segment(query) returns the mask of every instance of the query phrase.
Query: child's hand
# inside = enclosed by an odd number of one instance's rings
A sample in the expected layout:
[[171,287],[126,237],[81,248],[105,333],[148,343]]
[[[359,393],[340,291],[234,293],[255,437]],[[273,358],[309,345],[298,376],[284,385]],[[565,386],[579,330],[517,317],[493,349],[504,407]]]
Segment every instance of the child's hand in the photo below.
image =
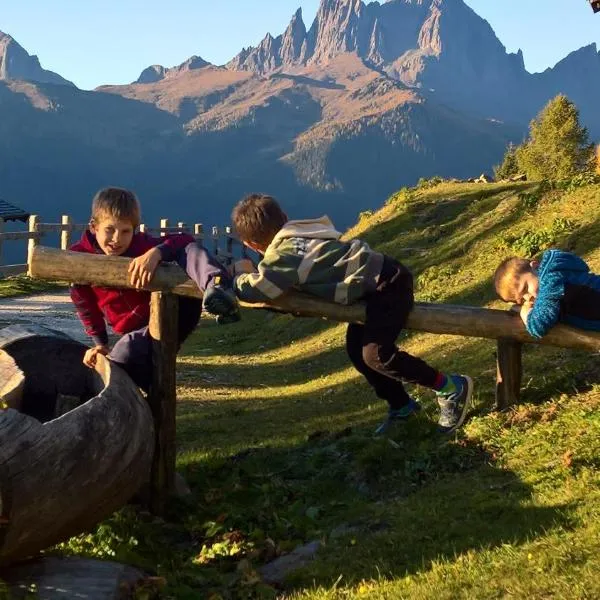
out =
[[239,275],[245,273],[255,273],[256,269],[254,265],[251,260],[247,259],[243,259],[238,261],[233,264],[233,270],[232,275]]
[[133,286],[138,289],[146,287],[152,279],[155,271],[161,260],[161,252],[156,248],[152,248],[142,255],[133,259],[129,267],[130,281]]
[[529,313],[531,312],[533,308],[533,304],[529,303],[530,304],[523,304],[520,309],[520,315],[521,319],[526,326]]
[[110,353],[110,349],[106,346],[96,346],[96,347],[88,349],[84,355],[83,362],[87,367],[91,368],[95,368],[97,355],[100,354],[106,356]]

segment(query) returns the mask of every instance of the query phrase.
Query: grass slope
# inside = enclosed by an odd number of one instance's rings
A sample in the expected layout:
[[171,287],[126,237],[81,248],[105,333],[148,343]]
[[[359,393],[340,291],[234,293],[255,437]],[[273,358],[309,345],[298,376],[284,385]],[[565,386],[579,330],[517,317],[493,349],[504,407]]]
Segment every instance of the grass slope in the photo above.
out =
[[[176,502],[165,523],[128,507],[88,536],[78,536],[61,549],[125,560],[148,568],[167,580],[162,595],[174,598],[292,598],[296,600],[431,598],[600,598],[600,474],[600,358],[585,353],[534,347],[525,348],[523,404],[502,414],[492,412],[495,369],[494,345],[491,341],[432,335],[403,335],[399,344],[444,370],[471,373],[477,385],[473,416],[460,433],[447,440],[435,433],[436,405],[432,392],[416,388],[411,391],[425,403],[425,413],[397,429],[387,438],[374,438],[372,432],[386,408],[350,367],[343,350],[344,326],[248,310],[240,324],[219,328],[207,320],[183,349],[178,362],[178,467],[192,488],[192,497]],[[506,255],[540,251],[554,245],[576,251],[600,271],[600,184],[567,190],[540,190],[536,184],[442,184],[429,189],[401,190],[376,214],[364,216],[348,235],[364,237],[375,247],[410,264],[417,279],[417,295],[420,300],[496,306],[489,280],[498,261]],[[314,539],[324,543],[316,561],[288,577],[283,592],[261,582],[256,569],[277,556]],[[157,579],[137,590],[138,597],[149,597]]]
[[55,283],[39,280],[32,279],[26,275],[19,275],[0,280],[0,298],[8,298],[20,296],[24,296],[59,289],[64,286]]

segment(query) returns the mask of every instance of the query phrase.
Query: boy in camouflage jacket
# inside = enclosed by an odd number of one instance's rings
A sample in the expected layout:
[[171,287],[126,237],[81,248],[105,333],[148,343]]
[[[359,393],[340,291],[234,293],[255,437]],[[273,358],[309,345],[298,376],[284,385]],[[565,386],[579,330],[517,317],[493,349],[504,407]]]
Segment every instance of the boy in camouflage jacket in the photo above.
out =
[[248,302],[273,300],[292,288],[341,304],[352,304],[363,300],[366,305],[366,320],[364,325],[350,324],[347,329],[346,346],[350,360],[373,388],[377,396],[389,402],[388,418],[376,429],[377,434],[386,431],[391,424],[405,420],[420,409],[420,405],[407,394],[402,381],[416,383],[436,391],[441,412],[438,423],[441,431],[452,432],[464,422],[474,386],[470,377],[460,375],[445,375],[422,360],[400,350],[395,343],[414,305],[413,280],[410,270],[392,258],[371,250],[367,244],[359,240],[343,241],[328,218],[290,221],[273,197],[256,194],[247,197],[237,204],[232,213],[232,223],[244,244],[263,255],[256,273],[246,262],[236,267],[248,271],[234,277],[234,289],[240,298]]

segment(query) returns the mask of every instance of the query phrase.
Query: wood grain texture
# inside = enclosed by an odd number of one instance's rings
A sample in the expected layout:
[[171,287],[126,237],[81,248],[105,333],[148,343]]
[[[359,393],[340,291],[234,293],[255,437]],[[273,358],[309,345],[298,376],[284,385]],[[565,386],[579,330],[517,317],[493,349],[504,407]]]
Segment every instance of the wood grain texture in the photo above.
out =
[[151,298],[151,308],[149,329],[152,340],[153,362],[153,375],[148,397],[148,401],[154,418],[155,430],[155,449],[151,472],[150,489],[150,508],[154,514],[163,514],[165,509],[168,496],[174,492],[175,484],[176,440],[176,370],[178,311],[178,300],[176,295],[154,291]]
[[[494,339],[509,338],[522,342],[596,351],[600,350],[600,333],[581,330],[558,324],[542,340],[531,337],[517,314],[509,311],[439,304],[417,303],[408,320],[407,329],[437,334],[445,334]],[[67,281],[73,283],[88,283],[116,287],[130,287],[127,270],[130,259],[61,251],[40,246],[34,248],[30,257],[29,272],[32,277]],[[363,304],[344,306],[328,302],[312,296],[291,292],[272,302],[258,303],[241,303],[244,307],[273,309],[299,316],[323,318],[336,321],[363,323],[365,318],[365,308]],[[175,294],[201,298],[201,292],[177,265],[169,264],[158,268],[149,290],[169,290]]]
[[496,389],[496,410],[503,410],[519,401],[522,378],[522,343],[509,339],[499,339],[497,346],[497,366]]
[[[148,477],[154,448],[154,428],[150,409],[137,388],[125,373],[100,355],[95,373],[89,369],[94,394],[87,402],[56,419],[44,423],[26,414],[10,409],[0,411],[0,564],[6,564],[28,556],[92,527],[126,503]],[[12,345],[4,340],[4,351],[18,353],[17,364],[26,352],[24,345],[39,347],[41,338],[33,335],[23,337]],[[56,345],[68,348],[77,342],[59,337],[54,340]],[[26,384],[39,376],[23,366]],[[75,371],[72,355],[64,351],[64,355]],[[38,359],[37,364],[41,367],[49,361]],[[38,389],[34,387],[24,392],[30,395]],[[84,389],[79,397],[88,393]],[[53,390],[55,396],[61,390]]]

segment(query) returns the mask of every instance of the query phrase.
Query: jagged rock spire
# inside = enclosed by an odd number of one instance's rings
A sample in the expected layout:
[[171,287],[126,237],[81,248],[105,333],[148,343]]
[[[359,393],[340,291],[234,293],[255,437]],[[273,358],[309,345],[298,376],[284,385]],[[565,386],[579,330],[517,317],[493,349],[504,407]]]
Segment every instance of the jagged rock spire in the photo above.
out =
[[295,64],[301,61],[302,55],[302,48],[305,43],[307,31],[302,16],[302,10],[300,7],[294,15],[283,36],[281,41],[280,58],[282,64],[287,65]]
[[37,56],[28,54],[11,36],[0,31],[0,80],[24,80],[42,83],[49,83],[71,86],[75,85],[54,72],[42,68]]

